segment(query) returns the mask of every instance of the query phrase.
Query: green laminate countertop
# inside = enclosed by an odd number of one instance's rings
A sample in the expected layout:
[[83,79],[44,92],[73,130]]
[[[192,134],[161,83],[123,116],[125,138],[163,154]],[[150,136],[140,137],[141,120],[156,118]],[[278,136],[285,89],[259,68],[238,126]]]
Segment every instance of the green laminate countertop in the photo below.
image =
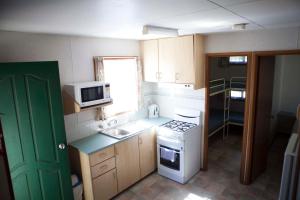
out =
[[[91,154],[98,151],[108,147],[117,143],[123,141],[140,133],[141,132],[137,132],[137,133],[125,138],[121,139],[117,139],[100,133],[96,133],[84,138],[75,141],[69,144],[70,145],[75,148],[82,152],[87,154]],[[155,126],[159,126],[171,120],[170,118],[160,117],[158,118],[152,119],[144,118],[146,119],[136,120],[143,123],[144,123],[149,126],[145,126],[145,130]]]

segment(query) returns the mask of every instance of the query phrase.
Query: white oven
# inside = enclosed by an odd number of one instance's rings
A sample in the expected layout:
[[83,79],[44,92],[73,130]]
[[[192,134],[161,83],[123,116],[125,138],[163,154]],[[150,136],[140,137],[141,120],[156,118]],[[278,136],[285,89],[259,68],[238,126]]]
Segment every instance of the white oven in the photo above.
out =
[[200,170],[201,156],[201,124],[200,126],[201,118],[201,112],[199,111],[182,109],[175,111],[176,115],[172,121],[166,123],[159,127],[158,131],[157,140],[157,155],[158,173],[161,175],[183,184],[185,183]]

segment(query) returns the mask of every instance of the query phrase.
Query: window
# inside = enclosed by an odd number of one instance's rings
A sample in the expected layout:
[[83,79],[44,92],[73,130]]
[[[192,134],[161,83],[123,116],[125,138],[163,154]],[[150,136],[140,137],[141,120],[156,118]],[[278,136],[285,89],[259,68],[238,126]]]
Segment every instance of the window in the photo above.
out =
[[105,82],[110,83],[110,93],[113,100],[113,104],[105,107],[105,113],[108,117],[126,112],[135,111],[138,109],[138,75],[137,58],[103,58],[103,65]]
[[246,64],[247,62],[247,56],[230,56],[229,59],[229,63],[232,64]]
[[237,90],[231,90],[230,93],[230,97],[233,99],[241,99],[242,100],[246,98],[246,92],[245,91]]

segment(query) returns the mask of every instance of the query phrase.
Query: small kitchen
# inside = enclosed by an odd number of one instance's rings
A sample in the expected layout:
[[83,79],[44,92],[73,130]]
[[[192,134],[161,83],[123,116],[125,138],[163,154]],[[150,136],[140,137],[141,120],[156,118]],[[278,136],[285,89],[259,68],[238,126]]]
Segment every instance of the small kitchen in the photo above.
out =
[[24,2],[6,1],[0,8],[0,200],[103,200],[110,199],[123,200],[146,199],[160,200],[164,199],[193,200],[256,199],[260,200],[293,199],[300,196],[298,176],[300,154],[298,129],[291,130],[294,120],[299,125],[300,110],[298,90],[298,77],[300,57],[300,3],[295,0],[276,0],[276,2],[264,0],[246,0],[154,1],[118,0],[108,1],[97,0],[93,1],[59,1],[55,2],[33,1]]
[[[142,57],[94,57],[95,81],[70,84],[63,87],[65,114],[79,113],[88,110],[95,110],[95,120],[81,127],[81,131],[93,133],[91,135],[78,139],[69,143],[69,153],[71,170],[77,180],[82,180],[82,189],[85,199],[110,199],[157,170],[160,175],[183,184],[196,174],[202,166],[202,142],[204,101],[203,81],[203,73],[196,77],[195,73],[185,74],[185,70],[177,67],[189,68],[193,70],[203,70],[203,52],[198,48],[203,46],[203,37],[199,35],[192,35],[183,37],[144,41],[140,42]],[[185,52],[191,53],[175,60],[161,59],[167,54],[175,54],[179,55]],[[199,52],[197,59],[194,56],[195,51]],[[189,51],[182,51],[183,45]],[[198,46],[193,46],[193,42],[198,42]],[[170,47],[178,49],[170,52]],[[169,55],[169,59],[177,56]],[[162,62],[154,63],[155,59]],[[191,66],[184,65],[187,61]],[[159,47],[161,54],[157,54]]]

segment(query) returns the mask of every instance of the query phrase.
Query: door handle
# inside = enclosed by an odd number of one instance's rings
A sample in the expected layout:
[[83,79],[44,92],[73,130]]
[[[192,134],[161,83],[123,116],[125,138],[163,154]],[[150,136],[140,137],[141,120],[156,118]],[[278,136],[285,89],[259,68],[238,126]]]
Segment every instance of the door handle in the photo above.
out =
[[64,150],[66,147],[67,146],[63,143],[62,143],[58,145],[58,147],[60,150]]

